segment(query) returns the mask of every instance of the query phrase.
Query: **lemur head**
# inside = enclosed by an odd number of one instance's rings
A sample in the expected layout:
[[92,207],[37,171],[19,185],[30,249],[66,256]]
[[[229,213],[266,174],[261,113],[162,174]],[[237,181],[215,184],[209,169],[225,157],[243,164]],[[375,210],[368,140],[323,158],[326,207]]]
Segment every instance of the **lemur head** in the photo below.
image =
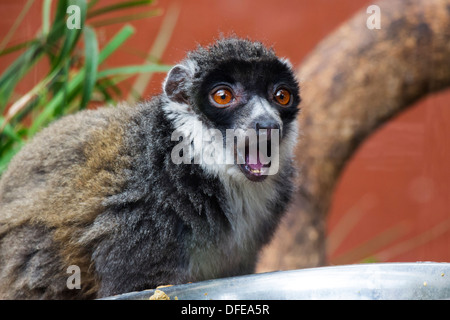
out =
[[[200,153],[200,158],[208,148],[215,150],[215,160],[219,159],[217,150],[223,147],[222,161],[230,154],[237,156],[234,162],[203,163],[204,168],[210,172],[221,172],[240,179],[244,177],[251,181],[257,182],[262,181],[269,175],[276,173],[285,158],[291,156],[296,134],[296,117],[300,100],[298,83],[289,62],[276,56],[273,50],[267,48],[259,42],[233,38],[220,39],[210,47],[201,47],[189,53],[186,59],[171,69],[164,83],[164,94],[170,100],[164,109],[174,121],[175,129],[180,131],[194,149],[191,158]],[[206,140],[212,141],[209,145],[200,147],[198,142]],[[234,147],[226,149],[226,143],[231,141]],[[235,134],[230,140],[226,138],[229,133]],[[261,147],[266,146],[265,159]],[[256,150],[256,156],[252,155],[252,150]],[[200,134],[203,138],[196,141]]]

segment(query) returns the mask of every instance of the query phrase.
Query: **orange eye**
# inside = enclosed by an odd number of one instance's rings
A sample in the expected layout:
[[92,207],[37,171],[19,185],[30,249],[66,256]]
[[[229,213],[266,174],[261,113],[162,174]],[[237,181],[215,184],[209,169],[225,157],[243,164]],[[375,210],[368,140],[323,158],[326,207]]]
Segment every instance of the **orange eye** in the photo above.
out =
[[274,95],[274,99],[281,105],[285,106],[289,104],[291,95],[289,91],[285,89],[278,89]]
[[221,88],[214,92],[212,95],[213,100],[219,105],[221,106],[225,106],[230,103],[233,99],[233,95],[231,91],[230,90],[225,88]]

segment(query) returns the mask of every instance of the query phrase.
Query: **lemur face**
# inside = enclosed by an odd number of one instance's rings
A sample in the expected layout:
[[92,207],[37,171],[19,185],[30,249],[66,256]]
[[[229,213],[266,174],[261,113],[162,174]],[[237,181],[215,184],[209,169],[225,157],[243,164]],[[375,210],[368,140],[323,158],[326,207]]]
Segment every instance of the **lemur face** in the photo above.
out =
[[[230,141],[233,147],[226,150],[224,154],[233,153],[236,165],[248,180],[257,182],[262,181],[269,175],[275,173],[272,156],[277,153],[287,130],[296,117],[300,100],[298,84],[288,61],[280,59],[270,50],[258,43],[235,39],[225,39],[206,49],[202,48],[189,54],[184,63],[175,67],[169,74],[165,84],[166,92],[173,101],[187,104],[207,128],[214,128],[222,133],[224,149],[228,147]],[[232,131],[234,135],[230,140],[225,137]]]
[[[221,64],[206,75],[200,86],[194,102],[201,111],[216,128],[222,131],[225,137],[228,129],[241,129],[240,133],[246,136],[244,148],[240,154],[238,138],[235,145],[234,152],[244,160],[238,165],[242,172],[247,178],[253,181],[263,181],[267,176],[271,165],[272,151],[277,152],[280,140],[283,136],[283,128],[295,119],[299,102],[298,88],[295,80],[287,65],[279,60],[246,61],[235,59]],[[255,153],[253,157],[250,148],[253,144]],[[264,153],[259,147],[263,144],[266,148]],[[252,142],[251,137],[257,137]],[[271,148],[272,144],[277,148]],[[263,159],[266,155],[267,159]]]
[[283,125],[294,120],[298,110],[297,107],[299,103],[298,86],[288,66],[277,59],[270,61],[249,61],[233,60],[221,64],[215,69],[207,73],[198,89],[195,99],[195,103],[201,111],[218,129],[229,129],[233,128],[250,129],[264,128],[271,129],[282,129]]

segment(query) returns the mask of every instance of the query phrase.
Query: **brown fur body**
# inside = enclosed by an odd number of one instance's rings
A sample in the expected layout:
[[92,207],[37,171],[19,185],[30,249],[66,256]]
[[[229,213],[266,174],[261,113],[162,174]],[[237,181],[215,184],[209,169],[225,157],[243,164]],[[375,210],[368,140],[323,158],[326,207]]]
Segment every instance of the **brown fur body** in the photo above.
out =
[[[65,272],[69,265],[78,265],[82,271],[81,277],[88,291],[95,291],[93,273],[89,271],[91,262],[85,244],[80,241],[86,226],[92,224],[94,220],[103,209],[102,201],[109,195],[117,193],[125,182],[116,179],[127,165],[127,155],[120,155],[123,141],[123,124],[128,114],[122,110],[105,108],[94,112],[90,111],[67,117],[36,136],[32,143],[24,147],[3,177],[0,187],[1,200],[0,233],[0,277],[1,281],[0,294],[1,298],[20,298],[35,297],[35,293],[27,291],[23,286],[29,279],[30,273],[36,275],[35,283],[29,285],[38,291],[40,286],[45,293],[41,298],[56,298],[52,294],[63,292],[62,298],[68,298],[78,294],[90,296],[89,292],[66,289],[66,280],[69,275]],[[27,243],[22,252],[15,251],[21,247],[22,242]],[[24,290],[19,292],[14,290],[14,286],[19,286]],[[61,258],[55,260],[55,253]],[[39,270],[50,269],[48,273]],[[59,279],[53,278],[56,273]]]

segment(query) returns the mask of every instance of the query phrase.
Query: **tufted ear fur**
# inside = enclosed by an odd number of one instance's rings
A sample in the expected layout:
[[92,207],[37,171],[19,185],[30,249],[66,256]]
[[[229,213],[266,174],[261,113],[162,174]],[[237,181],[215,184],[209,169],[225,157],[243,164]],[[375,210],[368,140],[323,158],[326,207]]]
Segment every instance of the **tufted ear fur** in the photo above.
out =
[[173,67],[168,74],[164,83],[164,91],[169,99],[175,102],[180,103],[188,103],[189,98],[187,93],[188,91],[187,85],[190,81],[192,76],[191,71],[186,67],[180,64]]

